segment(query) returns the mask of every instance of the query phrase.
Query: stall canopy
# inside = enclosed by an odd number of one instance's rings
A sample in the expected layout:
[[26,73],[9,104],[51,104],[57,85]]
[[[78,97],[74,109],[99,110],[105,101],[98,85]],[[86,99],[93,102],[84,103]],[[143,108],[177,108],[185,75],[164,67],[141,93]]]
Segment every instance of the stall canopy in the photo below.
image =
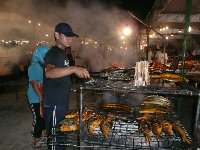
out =
[[[152,39],[156,40],[163,39],[171,41],[169,40],[179,39],[179,40],[183,39],[184,29],[185,20],[185,16],[186,0],[156,0],[151,11],[147,17],[145,21],[149,25],[150,29],[149,36],[150,40]],[[198,47],[200,44],[200,1],[198,0],[192,0],[192,7],[190,19],[190,23],[188,31],[189,38],[190,42],[189,47],[193,47],[191,48]],[[159,33],[163,35],[164,36],[161,36],[151,29],[154,29]]]

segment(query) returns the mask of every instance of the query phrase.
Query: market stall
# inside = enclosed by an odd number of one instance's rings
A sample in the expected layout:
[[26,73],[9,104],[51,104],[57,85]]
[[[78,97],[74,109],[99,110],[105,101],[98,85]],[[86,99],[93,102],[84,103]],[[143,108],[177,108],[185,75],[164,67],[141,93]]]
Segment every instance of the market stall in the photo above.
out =
[[[122,69],[109,69],[98,74],[96,72],[95,77],[86,82],[84,82],[80,88],[80,110],[74,110],[65,116],[64,120],[55,126],[55,132],[50,138],[51,140],[50,145],[62,144],[71,147],[81,148],[118,149],[142,149],[163,148],[168,149],[177,148],[175,149],[192,148],[197,147],[198,143],[197,138],[197,134],[200,108],[199,105],[200,98],[199,96],[200,92],[196,89],[188,84],[187,82],[179,80],[173,76],[166,76],[163,78],[150,78],[150,85],[137,87],[131,75],[133,75],[134,69],[130,69],[126,70]],[[100,101],[96,106],[84,105],[85,98],[89,98],[92,102],[96,98],[96,94],[101,96],[105,92],[109,92],[118,95],[119,99],[113,103],[108,100],[110,102]],[[188,101],[193,104],[191,113],[195,112],[196,115],[186,120],[187,124],[183,123],[180,113],[181,109],[177,101],[185,102]],[[139,93],[145,96],[139,103],[136,98],[130,97],[128,95],[138,95]],[[168,132],[163,128],[166,124],[172,129]],[[87,90],[93,93],[88,96]],[[191,123],[191,127],[186,125]],[[146,102],[152,102],[150,105]],[[128,96],[128,100],[124,95]],[[131,104],[126,102],[131,101]]]

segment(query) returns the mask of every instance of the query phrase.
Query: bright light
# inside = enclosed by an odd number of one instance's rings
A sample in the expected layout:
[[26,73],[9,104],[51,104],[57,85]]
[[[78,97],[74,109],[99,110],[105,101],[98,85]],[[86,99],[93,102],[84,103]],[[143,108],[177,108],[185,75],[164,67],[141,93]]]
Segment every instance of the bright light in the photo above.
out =
[[31,20],[29,20],[28,23],[31,23]]
[[192,29],[189,25],[188,32],[191,32]]
[[38,22],[38,26],[41,26],[40,22],[39,24]]
[[129,36],[131,33],[132,32],[130,28],[129,27],[125,27],[123,30],[123,34],[126,36]]
[[169,38],[167,35],[166,37],[167,41]]
[[122,36],[119,38],[123,39],[126,37]]
[[48,37],[50,35],[47,34],[44,36]]

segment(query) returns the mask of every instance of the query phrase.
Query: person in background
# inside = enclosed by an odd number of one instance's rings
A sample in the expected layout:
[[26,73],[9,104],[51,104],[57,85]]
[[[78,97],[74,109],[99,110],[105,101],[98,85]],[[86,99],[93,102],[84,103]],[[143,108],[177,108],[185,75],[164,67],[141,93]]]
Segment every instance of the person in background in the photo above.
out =
[[153,53],[150,47],[147,49],[148,54],[147,52],[148,60],[149,64],[152,64],[153,62]]
[[[78,35],[74,33],[70,25],[66,23],[60,23],[56,25],[54,34],[55,40],[55,46],[51,47],[51,48],[47,53],[45,57],[44,65],[45,71],[44,82],[43,93],[44,115],[45,121],[45,125],[48,138],[52,133],[53,125],[57,124],[64,119],[64,117],[69,110],[69,100],[72,86],[71,75],[74,74],[81,78],[90,78],[90,74],[89,73],[85,68],[81,67],[74,66],[70,66],[69,59],[66,53],[66,48],[71,46],[72,41],[73,37],[78,37]],[[58,143],[52,146],[49,144],[50,140],[47,140],[48,148],[49,150],[54,149],[58,150],[62,149],[66,149],[66,146],[64,146]],[[58,141],[59,143],[59,138]]]
[[166,52],[165,52],[163,48],[162,48],[158,51],[157,51],[155,56],[156,62],[160,62],[162,64],[166,64],[168,60],[168,56]]
[[42,134],[42,132],[45,128],[45,122],[43,116],[42,118],[41,109],[42,94],[43,76],[43,70],[42,65],[44,62],[44,57],[47,52],[49,49],[49,47],[45,46],[38,46],[34,52],[33,54],[31,63],[29,67],[28,68],[28,75],[29,83],[27,92],[28,100],[30,104],[31,109],[33,116],[33,121],[32,126],[33,124],[32,134],[34,138],[34,147],[40,139]]

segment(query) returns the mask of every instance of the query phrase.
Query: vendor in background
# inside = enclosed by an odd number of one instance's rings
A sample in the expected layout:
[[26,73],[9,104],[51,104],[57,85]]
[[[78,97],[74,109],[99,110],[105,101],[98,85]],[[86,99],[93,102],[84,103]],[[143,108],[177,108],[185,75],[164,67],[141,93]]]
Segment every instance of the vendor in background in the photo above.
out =
[[44,62],[44,57],[47,52],[50,49],[46,46],[38,46],[34,52],[32,58],[31,64],[28,68],[28,75],[29,83],[27,92],[28,100],[30,104],[31,109],[33,116],[33,121],[32,126],[33,124],[32,133],[32,134],[34,138],[34,144],[35,146],[40,139],[42,134],[42,132],[45,128],[45,122],[43,117],[41,116],[43,115],[41,111],[42,92],[43,78],[43,70],[42,65]]
[[190,50],[187,50],[185,54],[185,60],[190,61],[194,58],[193,57]]
[[166,52],[165,52],[163,47],[161,47],[161,49],[156,52],[155,57],[156,62],[160,62],[162,64],[166,64],[168,60],[168,56]]
[[151,63],[152,65],[153,61],[154,56],[151,48],[149,47],[148,46],[147,53],[147,58],[150,65]]

